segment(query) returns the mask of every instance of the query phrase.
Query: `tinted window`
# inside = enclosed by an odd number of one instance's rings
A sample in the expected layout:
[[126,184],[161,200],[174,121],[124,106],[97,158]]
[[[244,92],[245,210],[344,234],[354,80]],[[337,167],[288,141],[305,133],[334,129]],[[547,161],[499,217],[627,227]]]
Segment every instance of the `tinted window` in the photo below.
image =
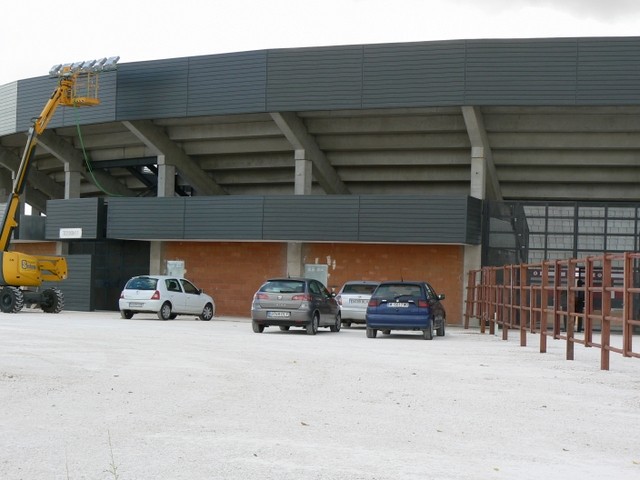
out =
[[316,295],[320,295],[324,292],[322,292],[323,288],[321,286],[318,282],[313,281],[311,282],[310,283],[309,288],[312,293]]
[[149,277],[137,277],[130,279],[125,288],[135,290],[156,290],[157,284],[157,279]]
[[192,294],[198,294],[200,293],[198,289],[193,284],[188,281],[184,279],[182,281],[181,279],[182,286],[185,292],[185,293]]
[[260,291],[267,293],[303,293],[305,290],[303,281],[290,280],[277,280],[268,282],[261,287]]
[[392,300],[425,299],[419,284],[414,284],[398,283],[396,284],[385,284],[380,286],[376,291],[375,296],[383,299]]
[[165,279],[165,284],[168,291],[175,292],[181,292],[181,290],[177,280],[175,279],[167,279],[166,281]]
[[343,293],[348,294],[366,294],[364,295],[372,294],[376,287],[376,284],[346,284],[343,289]]

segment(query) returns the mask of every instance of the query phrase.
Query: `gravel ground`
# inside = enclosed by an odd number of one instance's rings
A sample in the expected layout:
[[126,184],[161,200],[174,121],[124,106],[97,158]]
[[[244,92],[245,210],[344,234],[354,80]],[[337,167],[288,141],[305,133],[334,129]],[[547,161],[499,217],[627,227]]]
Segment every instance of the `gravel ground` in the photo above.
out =
[[0,479],[61,479],[172,479],[279,479],[394,479],[640,479],[640,360],[612,354],[610,371],[599,370],[599,349],[576,346],[576,361],[564,361],[564,342],[550,341],[548,354],[538,353],[538,335],[530,335],[528,347],[520,347],[517,333],[505,342],[498,336],[448,326],[447,335],[427,342],[414,333],[367,339],[363,328],[344,329],[336,334],[323,329],[313,338],[296,329],[285,333],[271,327],[262,334],[254,334],[247,319],[218,318],[205,323],[186,316],[167,323],[142,314],[125,321],[115,312],[65,312],[55,316],[27,310],[15,315],[0,314]]

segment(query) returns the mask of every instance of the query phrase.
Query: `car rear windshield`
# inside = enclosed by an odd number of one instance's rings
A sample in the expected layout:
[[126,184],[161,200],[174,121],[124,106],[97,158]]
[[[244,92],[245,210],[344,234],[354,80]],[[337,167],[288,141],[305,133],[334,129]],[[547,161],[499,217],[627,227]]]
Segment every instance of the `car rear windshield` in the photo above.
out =
[[409,284],[399,283],[397,284],[389,284],[381,285],[376,291],[375,296],[378,298],[390,300],[407,300],[411,299],[416,300],[425,299],[419,284]]
[[275,281],[271,281],[262,286],[260,290],[261,292],[270,293],[303,293],[305,290],[305,282],[301,281],[291,280],[277,280]]
[[137,277],[129,280],[125,288],[133,290],[156,290],[157,282],[157,278],[145,277]]
[[375,284],[346,284],[343,289],[343,294],[368,294],[368,295],[372,294],[375,289],[377,285]]

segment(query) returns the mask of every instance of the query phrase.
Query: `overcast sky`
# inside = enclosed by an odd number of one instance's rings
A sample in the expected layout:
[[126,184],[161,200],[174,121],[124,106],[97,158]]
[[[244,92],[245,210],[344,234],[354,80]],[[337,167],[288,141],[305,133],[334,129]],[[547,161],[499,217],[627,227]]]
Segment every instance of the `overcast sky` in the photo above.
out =
[[2,20],[0,28],[0,85],[18,80],[47,74],[51,65],[118,55],[121,63],[168,58],[275,48],[480,38],[523,38],[593,36],[640,36],[640,0],[228,0],[112,0],[108,1],[70,0],[59,2],[48,0],[10,0],[2,5]]

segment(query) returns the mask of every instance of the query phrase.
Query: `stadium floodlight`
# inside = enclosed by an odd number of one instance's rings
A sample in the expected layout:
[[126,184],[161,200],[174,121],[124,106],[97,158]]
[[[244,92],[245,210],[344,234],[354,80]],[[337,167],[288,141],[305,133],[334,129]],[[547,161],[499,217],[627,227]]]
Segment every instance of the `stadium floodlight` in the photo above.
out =
[[107,58],[105,57],[95,60],[91,60],[62,64],[57,64],[51,67],[49,71],[50,76],[66,77],[82,73],[96,73],[116,69],[116,64],[121,57],[117,56]]

